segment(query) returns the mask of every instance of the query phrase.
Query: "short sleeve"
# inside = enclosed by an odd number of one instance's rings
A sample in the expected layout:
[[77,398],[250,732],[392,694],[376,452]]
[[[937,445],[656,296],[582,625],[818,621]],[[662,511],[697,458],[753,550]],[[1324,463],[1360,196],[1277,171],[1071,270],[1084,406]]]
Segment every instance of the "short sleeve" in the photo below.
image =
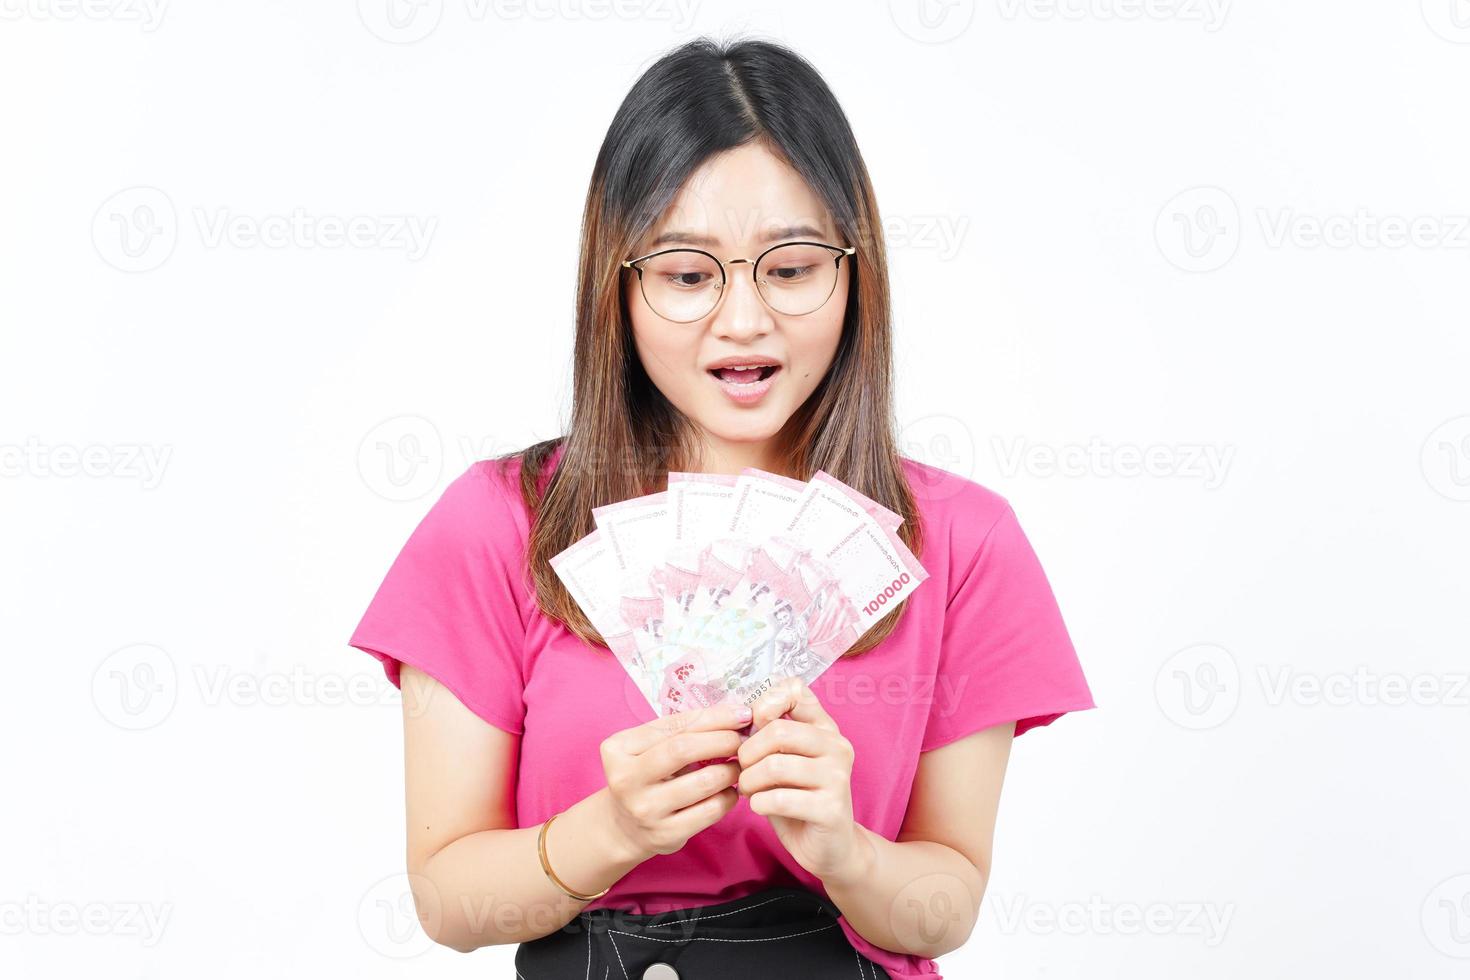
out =
[[1096,707],[1048,580],[1010,505],[1005,505],[981,541],[948,602],[942,636],[938,677],[921,751],[933,749],[984,728],[1014,720],[1016,736],[1032,728],[1047,725],[1067,712]]
[[510,508],[509,492],[517,492],[493,459],[476,463],[450,483],[416,527],[393,562],[348,643],[381,661],[389,681],[400,687],[401,664],[409,664],[434,677],[480,718],[512,734],[522,734],[524,714],[522,666],[525,628],[517,591],[524,560],[523,537]]

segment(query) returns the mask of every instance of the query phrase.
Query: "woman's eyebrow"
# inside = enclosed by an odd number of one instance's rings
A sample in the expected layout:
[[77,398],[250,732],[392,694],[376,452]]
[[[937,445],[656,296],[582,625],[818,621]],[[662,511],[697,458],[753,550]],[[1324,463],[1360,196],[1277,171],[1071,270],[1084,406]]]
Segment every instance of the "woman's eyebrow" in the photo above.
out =
[[[671,243],[684,244],[705,247],[713,247],[720,244],[718,239],[682,230],[675,229],[663,232],[652,241],[649,247],[656,248],[661,245]],[[800,224],[774,228],[759,241],[764,244],[782,239],[804,237],[816,239],[824,235],[822,231],[808,224]]]

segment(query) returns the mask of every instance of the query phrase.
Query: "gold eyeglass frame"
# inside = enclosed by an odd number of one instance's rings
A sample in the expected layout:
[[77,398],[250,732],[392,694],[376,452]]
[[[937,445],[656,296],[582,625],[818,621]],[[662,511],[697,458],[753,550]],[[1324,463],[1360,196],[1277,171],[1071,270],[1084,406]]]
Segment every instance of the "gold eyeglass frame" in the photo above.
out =
[[[834,277],[831,289],[818,305],[805,313],[793,314],[779,310],[772,306],[761,287],[761,283],[756,277],[756,269],[767,254],[780,248],[795,245],[817,246],[834,252],[834,264],[839,272],[842,258],[856,254],[856,246],[837,246],[822,242],[810,241],[786,241],[771,245],[754,258],[732,258],[722,261],[708,251],[688,246],[661,249],[633,259],[623,260],[620,264],[622,268],[633,269],[638,275],[640,293],[649,309],[661,318],[676,323],[692,323],[709,317],[718,309],[726,293],[725,288],[730,280],[726,265],[750,264],[752,281],[761,300],[772,311],[782,316],[806,316],[822,308],[834,293],[838,277]],[[718,289],[719,295],[708,311],[697,317],[687,320],[674,320],[659,312],[648,298],[644,289],[643,269],[636,264],[669,252],[693,252],[706,256],[720,268],[722,279]]]

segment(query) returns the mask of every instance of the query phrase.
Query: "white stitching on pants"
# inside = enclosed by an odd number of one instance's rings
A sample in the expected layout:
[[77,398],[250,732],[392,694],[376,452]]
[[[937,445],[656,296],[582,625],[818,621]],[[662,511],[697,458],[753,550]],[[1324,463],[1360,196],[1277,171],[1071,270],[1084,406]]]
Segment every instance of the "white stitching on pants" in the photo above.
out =
[[734,909],[720,913],[703,917],[696,916],[688,920],[664,923],[650,924],[645,928],[670,927],[678,925],[686,925],[690,922],[706,922],[726,916],[753,909],[777,901],[794,898],[804,898],[808,896],[782,895],[748,906]]
[[[626,932],[608,928],[608,937],[617,958],[625,980],[631,980],[614,937],[616,934],[659,942],[675,942],[679,943],[698,941],[723,942],[768,942],[781,941],[837,927],[841,924],[835,921],[830,925],[789,935],[754,939],[729,939],[693,936],[686,939],[669,939]],[[644,928],[665,927],[678,925],[686,927],[694,922],[706,921],[752,909],[787,898],[806,898],[811,896],[781,895],[751,905],[739,907],[701,919],[697,915],[691,919],[678,922],[651,924]],[[610,964],[605,967],[604,980],[610,971]],[[590,934],[589,930],[589,967],[590,963]],[[862,977],[866,980],[866,972],[861,972]]]
[[656,942],[677,943],[701,941],[714,942],[733,942],[737,943],[782,941],[839,927],[840,923],[834,922],[830,925],[785,936],[747,939],[704,937],[692,937],[688,939],[667,939],[625,932],[609,929],[608,934],[626,980],[630,979],[613,935],[618,934]]
[[583,922],[586,931],[587,939],[587,960],[585,977],[590,980],[590,970],[592,958],[592,953],[591,934],[592,930],[590,920]]
[[[613,947],[616,956],[619,962],[625,980],[630,980],[625,964],[623,962],[615,940],[612,934],[614,930],[608,929],[608,938]],[[610,971],[610,964],[608,968]]]
[[[609,930],[609,935],[616,933],[634,938],[657,942],[672,943],[705,941],[710,942],[720,942],[741,943],[782,941],[839,927],[840,923],[834,922],[829,925],[814,929],[782,936],[746,939],[734,938],[700,937],[692,937],[688,939],[669,939],[623,932],[616,930]],[[616,945],[614,940],[614,949]]]

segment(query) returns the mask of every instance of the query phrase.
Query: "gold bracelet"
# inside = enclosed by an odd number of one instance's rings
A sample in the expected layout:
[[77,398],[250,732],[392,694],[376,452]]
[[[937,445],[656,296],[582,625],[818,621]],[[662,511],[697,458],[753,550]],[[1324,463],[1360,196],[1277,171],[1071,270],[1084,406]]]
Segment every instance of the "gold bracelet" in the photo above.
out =
[[550,880],[563,892],[568,896],[579,901],[590,901],[602,896],[610,890],[611,885],[594,895],[580,895],[569,889],[553,872],[548,859],[546,848],[546,838],[550,825],[559,814],[554,814],[542,824],[538,837],[538,851],[542,868]]

